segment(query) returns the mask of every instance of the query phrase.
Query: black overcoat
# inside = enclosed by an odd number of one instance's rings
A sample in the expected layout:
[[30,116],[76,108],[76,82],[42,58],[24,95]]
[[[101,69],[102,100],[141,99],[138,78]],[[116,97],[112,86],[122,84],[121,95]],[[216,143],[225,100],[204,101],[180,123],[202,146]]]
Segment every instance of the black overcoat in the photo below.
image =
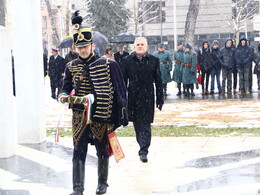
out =
[[[152,123],[154,119],[155,100],[155,96],[154,92],[156,91],[156,104],[164,104],[163,96],[163,92],[161,75],[159,59],[153,55],[147,54],[144,55],[141,60],[137,58],[137,56],[135,52],[130,55],[124,58],[122,63],[123,71],[124,78],[127,85],[128,91],[128,115],[130,121],[140,121],[146,123]],[[154,90],[154,85],[155,83],[156,90]]]
[[62,75],[64,72],[66,64],[64,58],[59,55],[58,55],[55,60],[54,56],[51,56],[49,60],[48,72],[51,82],[51,87],[57,88],[60,87],[61,81],[61,80],[63,77]]

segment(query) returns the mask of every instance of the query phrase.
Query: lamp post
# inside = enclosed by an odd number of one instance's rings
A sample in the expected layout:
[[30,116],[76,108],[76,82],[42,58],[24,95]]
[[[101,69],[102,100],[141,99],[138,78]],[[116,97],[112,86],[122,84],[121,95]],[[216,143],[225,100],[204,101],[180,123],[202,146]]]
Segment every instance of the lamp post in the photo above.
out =
[[62,23],[62,10],[61,10],[63,2],[62,4],[62,0],[58,0],[56,3],[56,5],[59,11],[60,17],[60,43],[62,40],[63,34],[62,30],[63,32]]

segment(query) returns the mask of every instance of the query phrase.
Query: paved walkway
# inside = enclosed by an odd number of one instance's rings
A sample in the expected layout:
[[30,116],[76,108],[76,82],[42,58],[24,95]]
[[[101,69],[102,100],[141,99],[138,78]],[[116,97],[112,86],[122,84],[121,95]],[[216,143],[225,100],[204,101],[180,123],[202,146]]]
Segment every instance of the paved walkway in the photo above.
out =
[[[179,194],[202,195],[255,195],[260,187],[260,137],[209,137],[201,138],[191,137],[179,138],[153,137],[149,155],[149,163],[140,163],[137,153],[138,147],[135,138],[124,138],[120,137],[119,140],[126,157],[117,164],[112,156],[110,160],[110,166],[108,195],[172,195]],[[18,145],[17,150],[17,155],[6,159],[0,159],[0,195],[68,195],[72,190],[72,165],[71,161],[72,155],[72,142],[71,138],[61,138],[58,144],[54,143],[54,137],[48,137],[46,142],[40,144]],[[208,100],[206,100],[196,91],[196,99],[191,100],[183,98],[179,99],[174,96],[176,89],[170,87],[170,91],[171,95],[167,101],[163,112],[157,112],[156,117],[157,124],[167,124],[167,114],[173,110],[178,110],[190,108],[197,108],[195,110],[200,110],[196,106],[205,104]],[[256,114],[241,125],[246,127],[251,124],[252,127],[259,125],[259,95],[255,92],[252,96],[242,99],[237,96],[232,96],[237,99],[239,103],[245,103],[239,109],[240,113],[245,111],[244,115],[252,115]],[[89,195],[94,194],[97,184],[97,160],[94,147],[90,145],[86,166],[85,194]],[[60,114],[65,108],[56,105],[58,103],[50,98],[48,85],[46,85],[46,109],[49,111],[46,123],[46,127],[55,127]],[[208,96],[210,108],[213,110],[217,108],[213,106],[215,101],[220,106],[226,101],[229,107],[233,100],[225,99],[214,99],[213,96]],[[67,109],[66,114],[62,115],[63,126],[70,126],[70,111]],[[183,120],[195,113],[190,111],[190,115],[177,116],[170,118],[177,122],[182,118]],[[230,116],[231,114],[230,108],[224,113]],[[187,120],[183,124],[193,124],[191,120]],[[231,105],[231,110],[235,110],[238,106]],[[205,115],[210,115],[210,112],[206,112],[202,109]],[[174,103],[181,103],[182,106],[178,106]],[[209,125],[213,123],[212,121],[208,120]]]
[[[260,138],[246,137],[201,138],[171,138],[153,137],[149,155],[148,154],[149,163],[141,163],[137,155],[138,148],[135,138],[124,138],[120,137],[119,139],[126,157],[117,164],[113,156],[110,159],[110,166],[108,195],[156,195],[165,194],[172,195],[176,194],[223,195],[255,195],[260,187]],[[0,159],[0,195],[61,195],[70,194],[72,187],[71,159],[72,153],[71,138],[62,138],[59,144],[54,143],[50,139],[46,142],[41,144],[23,145],[19,145],[17,149],[17,155],[7,159]],[[94,147],[90,146],[89,152],[86,165],[86,180],[85,185],[86,189],[85,194],[95,194],[95,190],[97,183],[97,170],[96,166],[97,160]]]

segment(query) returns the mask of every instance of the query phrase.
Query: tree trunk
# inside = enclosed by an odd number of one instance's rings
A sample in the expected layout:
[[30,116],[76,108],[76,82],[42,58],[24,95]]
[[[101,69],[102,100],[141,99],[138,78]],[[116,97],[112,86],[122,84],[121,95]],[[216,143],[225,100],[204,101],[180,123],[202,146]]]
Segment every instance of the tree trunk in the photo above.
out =
[[196,24],[196,22],[199,11],[200,0],[190,0],[189,10],[188,11],[186,21],[185,27],[184,44],[188,43],[189,44],[193,47],[194,47],[194,39]]
[[52,10],[51,5],[49,0],[45,0],[48,12],[49,17],[51,20],[51,25],[53,34],[52,35],[52,44],[53,46],[57,46],[57,45],[60,41],[57,31],[56,22],[55,18],[52,13]]

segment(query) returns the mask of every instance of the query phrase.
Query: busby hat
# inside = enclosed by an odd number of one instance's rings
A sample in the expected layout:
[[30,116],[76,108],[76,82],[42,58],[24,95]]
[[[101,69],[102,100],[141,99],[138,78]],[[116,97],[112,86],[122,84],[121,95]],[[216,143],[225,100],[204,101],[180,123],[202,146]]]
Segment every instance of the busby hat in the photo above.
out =
[[91,28],[83,26],[82,27],[82,22],[83,20],[81,16],[79,16],[79,11],[76,11],[72,17],[72,24],[74,27],[73,34],[73,38],[75,46],[76,47],[81,47],[86,46],[92,43],[93,35],[92,37],[92,32]]

